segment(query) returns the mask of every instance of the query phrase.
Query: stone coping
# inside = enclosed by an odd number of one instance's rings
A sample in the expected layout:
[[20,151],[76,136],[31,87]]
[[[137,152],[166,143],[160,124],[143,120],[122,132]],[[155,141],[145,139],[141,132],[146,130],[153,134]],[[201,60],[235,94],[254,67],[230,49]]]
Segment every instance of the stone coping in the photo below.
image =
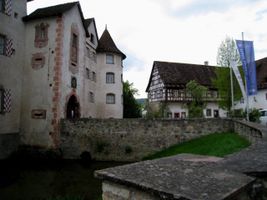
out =
[[254,174],[252,173],[259,174],[266,174],[267,172],[267,142],[263,141],[252,145],[249,147],[239,152],[230,155],[225,157],[225,158],[218,163],[220,165],[225,168],[239,172],[247,174]]
[[221,158],[184,154],[155,160],[150,160],[132,164],[96,171],[95,176],[100,179],[105,180],[135,188],[152,194],[162,199],[178,199],[201,200],[222,200],[239,193],[252,184],[255,179],[240,173],[232,171],[226,168],[220,167]]
[[256,130],[259,130],[261,133],[262,138],[260,138],[267,142],[267,127],[261,124],[256,123],[252,122],[249,122],[245,120],[242,120],[232,119],[233,122],[238,123],[245,125],[247,125],[247,126]]

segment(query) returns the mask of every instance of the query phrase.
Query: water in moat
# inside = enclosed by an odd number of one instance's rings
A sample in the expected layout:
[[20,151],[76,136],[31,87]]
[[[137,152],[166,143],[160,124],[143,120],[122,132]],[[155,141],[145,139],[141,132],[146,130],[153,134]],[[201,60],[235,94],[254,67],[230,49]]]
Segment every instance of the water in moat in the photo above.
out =
[[95,170],[97,170],[124,164],[126,163],[108,162],[94,162],[85,165],[77,161],[54,163],[17,163],[4,161],[0,161],[0,200],[101,200],[101,180],[96,179],[93,174]]

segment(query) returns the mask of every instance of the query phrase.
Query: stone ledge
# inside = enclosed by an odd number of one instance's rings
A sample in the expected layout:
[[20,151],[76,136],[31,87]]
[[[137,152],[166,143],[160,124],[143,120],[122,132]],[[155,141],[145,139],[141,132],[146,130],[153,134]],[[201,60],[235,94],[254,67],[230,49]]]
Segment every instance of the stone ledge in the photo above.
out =
[[155,160],[145,161],[128,165],[121,166],[98,171],[95,172],[95,176],[103,180],[112,182],[126,186],[135,188],[160,198],[167,199],[211,200],[221,200],[238,195],[253,184],[255,179],[242,174],[225,169],[219,166],[220,159],[209,157],[181,154],[183,155],[174,156]]
[[267,172],[267,142],[259,142],[256,144],[254,144],[247,148],[239,152],[229,155],[219,162],[219,165],[226,168],[230,170],[233,170],[237,172],[248,174],[254,173],[263,174]]

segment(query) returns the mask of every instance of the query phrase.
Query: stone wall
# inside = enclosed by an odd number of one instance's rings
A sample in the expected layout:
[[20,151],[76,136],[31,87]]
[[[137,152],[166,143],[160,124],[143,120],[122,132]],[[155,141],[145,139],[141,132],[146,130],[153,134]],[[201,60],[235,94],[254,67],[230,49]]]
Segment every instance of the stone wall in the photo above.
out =
[[249,122],[242,120],[232,120],[232,128],[230,128],[240,135],[244,136],[245,137],[252,143],[256,143],[260,141],[265,140],[267,139],[267,134],[266,136],[267,131],[267,127],[265,127],[262,125],[257,123]]
[[10,155],[15,151],[16,151],[19,145],[19,134],[15,133],[13,134],[0,134],[0,159],[4,159],[8,157]]
[[263,129],[265,128],[258,124],[243,121],[224,119],[193,119],[179,120],[157,119],[152,120],[140,119],[81,119],[76,121],[62,120],[61,123],[61,147],[64,158],[71,159],[78,159],[83,152],[89,152],[94,159],[101,160],[128,161],[136,161],[142,159],[143,157],[170,146],[179,143],[208,134],[219,132],[234,131],[248,138],[253,143],[265,137]]
[[211,133],[228,131],[232,128],[231,121],[222,119],[216,119],[172,120],[164,120],[159,119],[155,120],[137,119],[82,119],[74,121],[61,120],[61,147],[64,158],[71,159],[80,158],[81,153],[86,151],[90,153],[93,158],[99,160],[130,161],[134,161],[139,160],[148,155],[177,143],[179,143]]
[[103,191],[102,195],[102,199],[105,200],[115,200],[119,199],[123,200],[132,199],[136,199],[155,200],[160,200],[160,198],[152,195],[148,193],[136,189],[132,187],[128,187],[123,185],[118,184],[107,181],[104,181],[102,184],[102,191]]

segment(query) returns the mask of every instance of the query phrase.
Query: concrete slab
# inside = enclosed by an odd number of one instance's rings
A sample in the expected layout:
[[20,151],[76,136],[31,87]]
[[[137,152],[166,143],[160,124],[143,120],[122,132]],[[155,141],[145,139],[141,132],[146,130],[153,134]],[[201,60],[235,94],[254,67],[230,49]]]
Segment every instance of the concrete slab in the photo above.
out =
[[231,171],[220,167],[218,163],[222,159],[214,157],[209,157],[194,155],[182,154],[182,155],[147,161],[101,170],[95,172],[95,176],[101,179],[109,181],[126,186],[133,187],[148,193],[161,199],[178,199],[201,200],[222,200],[237,195],[252,184],[255,179],[247,176],[240,173]]

